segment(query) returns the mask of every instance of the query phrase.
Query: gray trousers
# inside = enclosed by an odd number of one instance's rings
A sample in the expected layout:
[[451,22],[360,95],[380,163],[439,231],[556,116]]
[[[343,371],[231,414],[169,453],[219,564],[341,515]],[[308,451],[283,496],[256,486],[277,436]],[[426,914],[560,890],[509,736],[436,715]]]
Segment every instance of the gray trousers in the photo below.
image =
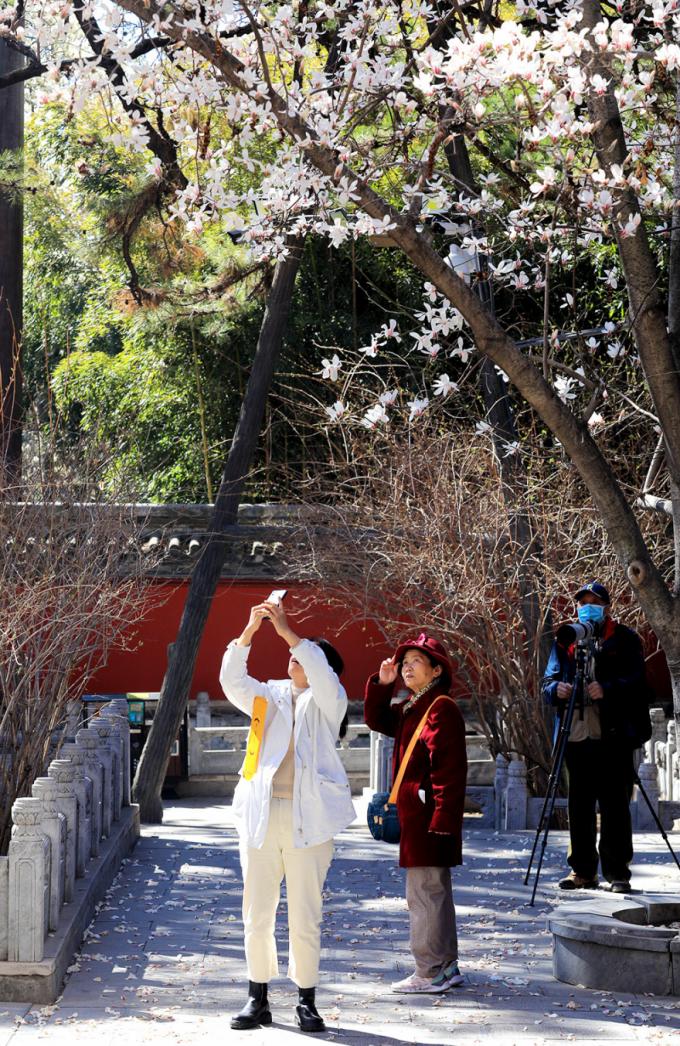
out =
[[412,867],[406,869],[406,898],[409,911],[410,931],[410,948],[415,960],[417,976],[432,979],[450,962],[458,958],[458,949],[455,910],[452,893],[451,872],[449,868],[435,867]]

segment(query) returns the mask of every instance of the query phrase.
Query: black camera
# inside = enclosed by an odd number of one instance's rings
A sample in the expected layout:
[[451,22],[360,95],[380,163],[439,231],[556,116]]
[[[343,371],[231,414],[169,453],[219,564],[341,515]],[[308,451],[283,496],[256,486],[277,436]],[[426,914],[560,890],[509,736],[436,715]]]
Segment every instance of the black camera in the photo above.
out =
[[584,622],[577,621],[570,623],[564,623],[558,630],[556,634],[556,638],[559,643],[563,645],[574,643],[586,642],[597,638],[599,632],[598,625],[592,622]]

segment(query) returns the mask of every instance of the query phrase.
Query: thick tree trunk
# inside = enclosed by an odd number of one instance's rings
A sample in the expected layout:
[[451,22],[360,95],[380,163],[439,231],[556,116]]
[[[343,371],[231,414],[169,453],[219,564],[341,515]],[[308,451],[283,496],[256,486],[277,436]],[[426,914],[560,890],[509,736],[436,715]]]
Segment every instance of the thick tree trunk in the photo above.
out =
[[[470,288],[450,269],[411,220],[386,201],[331,148],[325,145],[284,96],[270,83],[267,99],[283,133],[298,144],[307,161],[334,181],[346,178],[362,211],[375,219],[391,221],[390,236],[420,272],[460,311],[470,328],[478,350],[503,369],[520,393],[559,440],[582,477],[605,526],[616,555],[650,623],[669,658],[680,648],[680,603],[671,596],[661,571],[654,563],[631,506],[623,492],[610,465],[591,436],[586,423],[562,403],[536,366],[522,354],[506,331],[488,313]],[[636,338],[650,393],[666,439],[673,475],[680,460],[680,376],[676,373],[664,314],[659,315],[658,275],[642,225],[635,236],[617,241],[630,295]],[[228,85],[247,94],[251,93],[242,63],[208,33],[187,28],[179,16],[171,16],[163,22],[166,33],[209,61]],[[606,168],[620,160],[621,123],[612,86],[603,101],[591,99],[597,131],[596,148]],[[133,12],[148,24],[162,9],[152,0],[116,0],[119,6]],[[616,194],[616,219],[640,212],[637,199],[627,190]],[[599,7],[594,0],[583,0],[586,25],[599,16]],[[676,694],[676,712],[680,716],[680,686]]]
[[[21,424],[22,390],[21,354],[23,285],[23,204],[18,194],[5,191],[0,187],[0,469],[0,487],[19,481],[21,470]],[[22,150],[24,133],[24,83],[17,83],[0,91],[0,152]],[[0,39],[0,77],[9,74],[22,67],[25,59]]]
[[169,652],[168,664],[155,717],[140,759],[133,786],[134,800],[140,804],[141,818],[145,823],[160,823],[162,819],[161,791],[172,746],[180,728],[187,702],[196,659],[203,632],[228,546],[223,537],[224,528],[236,522],[241,493],[255,452],[276,362],[287,325],[290,306],[300,261],[302,244],[296,240],[287,257],[277,265],[239,418],[219,489],[212,518],[209,539],[193,573],[177,637]]

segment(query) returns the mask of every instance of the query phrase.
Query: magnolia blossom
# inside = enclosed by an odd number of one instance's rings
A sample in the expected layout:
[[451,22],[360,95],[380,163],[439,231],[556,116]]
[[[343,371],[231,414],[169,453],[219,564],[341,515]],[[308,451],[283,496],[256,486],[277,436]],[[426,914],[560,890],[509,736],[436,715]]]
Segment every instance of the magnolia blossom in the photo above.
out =
[[374,429],[379,423],[389,423],[389,417],[383,404],[379,403],[368,410],[361,420],[361,424],[368,429]]
[[319,372],[322,378],[334,382],[338,380],[339,372],[343,365],[337,354],[334,354],[331,360],[324,358],[322,361],[322,370]]
[[591,429],[595,429],[604,426],[605,422],[603,415],[597,412],[593,412],[588,419],[588,425]]
[[458,390],[458,385],[449,378],[448,374],[444,373],[439,377],[437,378],[433,384],[433,389],[435,396],[439,396],[446,397],[453,392]]
[[555,377],[554,386],[555,391],[560,399],[566,403],[576,398],[577,392],[573,388],[579,384],[575,378],[561,376]]
[[478,421],[475,425],[475,434],[478,435],[485,436],[489,435],[492,431],[492,426],[488,422],[484,421]]
[[338,421],[346,412],[346,408],[342,401],[338,400],[330,407],[325,408],[327,414],[332,422]]
[[408,403],[409,411],[409,421],[413,421],[417,417],[423,414],[429,405],[429,399],[426,397],[422,398],[415,398]]
[[621,238],[626,238],[635,236],[641,221],[641,216],[638,212],[637,214],[629,214],[627,222],[623,225],[619,224],[620,234]]
[[398,390],[387,390],[379,396],[379,403],[386,407],[391,405],[397,400],[398,396]]

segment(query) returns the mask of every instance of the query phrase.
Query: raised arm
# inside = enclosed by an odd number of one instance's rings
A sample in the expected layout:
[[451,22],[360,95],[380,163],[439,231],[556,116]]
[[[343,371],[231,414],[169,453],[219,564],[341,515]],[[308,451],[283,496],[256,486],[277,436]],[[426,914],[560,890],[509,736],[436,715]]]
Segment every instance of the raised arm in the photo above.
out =
[[260,604],[251,609],[248,622],[240,636],[229,644],[223,657],[219,678],[223,690],[229,701],[247,715],[252,715],[253,700],[257,696],[271,697],[267,684],[253,678],[247,674],[247,660],[252,639],[268,613],[266,605]]
[[391,737],[396,737],[398,722],[398,712],[390,705],[398,673],[397,667],[392,659],[387,659],[380,665],[380,671],[369,678],[366,685],[364,709],[365,722],[371,729]]

